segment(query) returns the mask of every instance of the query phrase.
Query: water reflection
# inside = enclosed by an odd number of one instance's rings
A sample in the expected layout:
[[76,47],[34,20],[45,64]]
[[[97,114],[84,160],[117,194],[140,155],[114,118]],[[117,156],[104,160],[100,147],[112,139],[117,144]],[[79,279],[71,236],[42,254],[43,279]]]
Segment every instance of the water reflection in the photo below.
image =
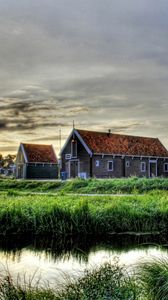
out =
[[148,247],[154,245],[165,247],[168,245],[166,236],[146,235],[147,236],[135,235],[113,235],[112,237],[108,236],[101,238],[84,236],[67,238],[53,238],[48,236],[40,237],[36,236],[36,237],[29,236],[25,237],[21,236],[17,236],[13,237],[0,239],[0,250],[6,257],[10,257],[10,259],[18,261],[23,250],[24,249],[29,249],[35,253],[39,254],[44,251],[46,256],[46,258],[50,257],[55,261],[66,256],[68,259],[68,255],[72,255],[78,260],[85,260],[87,263],[89,253],[97,247],[109,250],[113,249],[119,252],[125,252],[131,249],[135,249],[141,247]]
[[50,286],[63,284],[69,278],[75,278],[83,273],[86,268],[92,268],[96,266],[99,266],[105,262],[113,262],[117,256],[120,264],[129,266],[150,257],[168,257],[167,247],[163,245],[166,244],[166,240],[163,235],[161,239],[156,236],[126,236],[113,236],[99,240],[99,239],[85,237],[81,238],[60,239],[45,237],[42,239],[38,237],[34,238],[29,237],[27,240],[18,237],[16,238],[4,239],[0,241],[0,259],[1,263],[0,270],[2,275],[5,275],[4,270],[9,270],[10,273],[17,281],[19,272],[20,276],[20,281],[31,281],[33,275],[33,284],[36,284],[39,279],[41,279],[41,284],[48,281]]

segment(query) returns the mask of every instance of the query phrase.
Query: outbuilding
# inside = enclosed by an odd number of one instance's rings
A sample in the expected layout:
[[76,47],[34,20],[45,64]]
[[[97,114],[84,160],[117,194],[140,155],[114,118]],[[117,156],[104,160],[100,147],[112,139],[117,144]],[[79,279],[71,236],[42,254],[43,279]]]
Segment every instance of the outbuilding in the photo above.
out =
[[58,162],[54,149],[52,145],[31,144],[21,143],[19,147],[16,159],[16,178],[29,179],[54,179],[58,178]]

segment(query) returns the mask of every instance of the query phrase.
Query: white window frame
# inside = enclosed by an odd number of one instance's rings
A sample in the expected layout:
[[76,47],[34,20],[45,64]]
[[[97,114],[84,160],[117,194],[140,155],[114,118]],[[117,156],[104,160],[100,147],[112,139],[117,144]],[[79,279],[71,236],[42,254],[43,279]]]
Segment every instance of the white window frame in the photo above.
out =
[[66,154],[65,155],[65,159],[67,160],[71,159],[71,155],[72,154],[68,153]]
[[[114,169],[114,165],[113,160],[109,161],[108,162],[108,168],[107,166],[108,171],[113,171]],[[109,165],[111,162],[112,164],[112,168],[110,170]]]
[[98,167],[100,166],[100,160],[95,160],[95,166]]
[[[164,172],[168,172],[168,163],[164,163]],[[166,168],[167,168],[167,169],[166,170]]]
[[[146,172],[146,162],[141,162],[140,165],[141,172]],[[144,167],[143,168],[143,166],[144,166]]]
[[125,164],[128,169],[130,166],[130,161],[129,160],[127,161],[126,162]]
[[[71,143],[71,158],[77,158],[77,145],[77,141],[73,142],[72,140]],[[73,144],[75,144],[76,146],[76,147],[75,151],[76,149],[75,153],[76,151],[76,156],[73,156]]]

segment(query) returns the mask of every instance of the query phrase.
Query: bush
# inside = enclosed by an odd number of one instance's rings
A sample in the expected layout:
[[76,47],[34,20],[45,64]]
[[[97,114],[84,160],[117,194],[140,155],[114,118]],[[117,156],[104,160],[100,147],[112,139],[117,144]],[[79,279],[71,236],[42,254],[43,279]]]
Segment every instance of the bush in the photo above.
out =
[[144,291],[144,294],[148,300],[167,300],[168,298],[168,260],[161,258],[163,259],[154,260],[156,261],[152,260],[150,262],[146,262],[142,264],[138,267],[138,272],[137,276]]

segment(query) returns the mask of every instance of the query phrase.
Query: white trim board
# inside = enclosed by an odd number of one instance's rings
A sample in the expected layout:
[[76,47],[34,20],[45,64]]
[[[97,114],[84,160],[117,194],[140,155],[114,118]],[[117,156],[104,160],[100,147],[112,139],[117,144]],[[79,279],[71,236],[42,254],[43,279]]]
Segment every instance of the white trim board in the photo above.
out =
[[149,175],[148,173],[149,177],[150,178],[151,178],[150,174],[151,176],[151,164],[155,164],[155,173],[157,173],[153,176],[157,177],[158,175],[157,166],[158,168],[157,160],[149,160]]
[[87,151],[90,156],[92,156],[92,152],[84,141],[83,139],[76,129],[74,129],[74,132],[84,147],[86,151]]
[[64,145],[61,150],[59,154],[60,156],[68,144],[73,134],[73,131],[75,130],[72,130]]
[[23,153],[24,158],[26,163],[28,163],[28,160],[26,152],[22,143],[21,142],[20,146]]
[[153,159],[168,159],[168,157],[160,156],[152,156],[148,155],[150,156],[140,155],[132,155],[124,154],[120,154],[108,153],[110,154],[104,153],[94,153],[94,156],[113,156],[113,158],[117,157],[121,157],[119,156],[124,157],[139,158],[144,159],[142,158]]
[[68,138],[66,141],[66,142],[61,150],[60,155],[61,155],[66,147],[70,141],[74,133],[76,136],[84,147],[87,152],[90,156],[91,158],[92,156],[92,152],[86,144],[81,136],[76,129],[73,129]]

